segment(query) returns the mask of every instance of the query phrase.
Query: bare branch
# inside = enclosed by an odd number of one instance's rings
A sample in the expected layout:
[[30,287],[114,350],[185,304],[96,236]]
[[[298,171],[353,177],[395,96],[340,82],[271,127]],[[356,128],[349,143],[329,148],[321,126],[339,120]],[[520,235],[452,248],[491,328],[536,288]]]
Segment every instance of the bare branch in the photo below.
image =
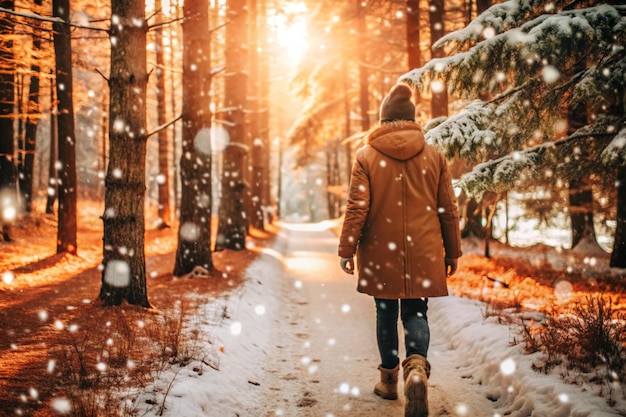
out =
[[100,70],[96,68],[95,71],[102,76],[103,79],[106,80],[107,84],[109,83],[109,78],[106,77]]
[[179,18],[173,19],[168,21],[156,23],[148,26],[148,31],[154,30],[164,26],[168,26],[172,24],[180,21],[184,19],[185,18],[181,17]]
[[167,128],[178,121],[182,119],[182,114],[179,116],[167,123],[157,127],[154,131],[148,133],[147,138],[154,135]]
[[227,21],[222,24],[212,29],[210,29],[210,33],[212,33],[224,27],[229,24],[234,23],[230,20]]
[[59,24],[66,25],[77,28],[89,30],[109,32],[109,29],[105,28],[101,28],[96,26],[91,26],[81,25],[70,22],[66,22],[62,19],[57,17],[53,17],[43,16],[35,13],[27,12],[20,12],[0,7],[0,13],[4,13],[21,17],[55,24]]

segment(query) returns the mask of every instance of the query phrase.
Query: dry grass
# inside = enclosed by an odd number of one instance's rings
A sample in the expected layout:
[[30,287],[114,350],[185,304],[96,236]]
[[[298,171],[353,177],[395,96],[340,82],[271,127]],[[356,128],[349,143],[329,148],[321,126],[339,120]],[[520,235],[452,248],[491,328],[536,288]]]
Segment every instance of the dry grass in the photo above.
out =
[[624,383],[626,379],[626,315],[613,309],[612,297],[601,295],[589,295],[583,300],[578,300],[565,306],[554,308],[541,323],[533,322],[523,323],[521,327],[527,353],[543,352],[541,359],[534,364],[535,369],[546,373],[556,367],[560,367],[562,376],[566,381],[574,383],[594,383],[600,386],[599,394],[606,396],[608,404],[614,404],[613,395],[625,396]]
[[542,353],[541,358],[533,364],[537,371],[546,373],[558,367],[564,380],[571,383],[596,385],[600,395],[604,396],[609,404],[614,404],[614,395],[626,396],[626,301],[624,297],[625,279],[611,276],[599,277],[596,271],[569,273],[554,270],[546,264],[536,270],[531,264],[520,259],[501,258],[489,259],[475,255],[462,257],[463,265],[457,274],[449,279],[449,287],[454,295],[480,300],[485,303],[484,317],[509,326],[513,335],[512,344],[522,343],[527,353]]
[[[148,310],[128,305],[103,308],[97,300],[102,273],[97,266],[101,259],[102,231],[99,207],[83,203],[78,212],[83,216],[79,222],[79,257],[54,255],[56,226],[51,220],[33,215],[26,217],[12,229],[14,242],[0,244],[0,320],[4,324],[0,330],[0,415],[58,416],[50,409],[53,399],[71,400],[73,416],[133,416],[136,412],[130,403],[121,403],[118,393],[148,386],[173,364],[185,366],[192,360],[205,358],[201,347],[207,343],[187,325],[205,300],[221,297],[239,287],[246,278],[245,271],[258,254],[251,251],[221,251],[213,254],[214,269],[209,277],[193,279],[176,279],[172,277],[176,244],[176,228],[146,231],[146,255],[148,298],[154,308]],[[263,232],[253,230],[249,238],[255,245],[262,246],[275,235],[273,231]],[[217,365],[206,360],[207,367]]]

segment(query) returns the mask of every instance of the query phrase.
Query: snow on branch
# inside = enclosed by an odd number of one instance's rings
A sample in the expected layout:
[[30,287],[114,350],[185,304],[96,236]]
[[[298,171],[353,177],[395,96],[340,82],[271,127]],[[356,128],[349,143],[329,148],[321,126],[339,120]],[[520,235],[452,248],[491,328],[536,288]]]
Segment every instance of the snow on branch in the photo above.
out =
[[626,127],[622,122],[622,128],[603,151],[601,154],[601,160],[605,165],[622,166],[626,165]]
[[485,146],[496,142],[496,136],[494,132],[485,128],[493,116],[493,111],[490,107],[485,107],[483,102],[476,101],[467,105],[464,111],[454,116],[449,117],[441,121],[441,119],[432,122],[425,126],[425,137],[427,141],[438,148],[449,158],[453,157],[457,154],[461,157],[471,160],[482,159],[480,150]]
[[497,34],[505,32],[515,27],[533,11],[530,3],[523,2],[517,1],[509,1],[494,5],[489,8],[475,19],[465,28],[445,35],[433,44],[433,50],[456,42],[459,48],[473,42],[478,42],[481,37],[489,34],[489,30],[493,30]]
[[[511,189],[520,181],[523,171],[534,177],[543,175],[543,168],[553,169],[555,163],[557,168],[567,176],[573,178],[591,173],[595,162],[593,156],[585,157],[582,150],[591,147],[591,143],[596,142],[601,148],[606,140],[613,139],[604,149],[602,156],[603,170],[613,167],[620,163],[626,162],[626,127],[622,129],[617,135],[611,127],[616,120],[612,118],[602,118],[592,125],[584,126],[569,136],[553,141],[549,141],[490,160],[476,165],[472,171],[464,176],[457,184],[470,195],[480,197],[485,191],[501,192]],[[624,125],[623,119],[620,123]]]
[[[400,81],[424,89],[424,85],[436,78],[445,79],[451,92],[469,96],[479,91],[487,91],[499,84],[505,89],[507,84],[501,84],[498,79],[504,80],[504,74],[514,74],[517,80],[542,74],[547,85],[554,82],[549,75],[560,77],[566,76],[571,69],[572,63],[582,59],[587,60],[589,65],[593,65],[617,47],[623,41],[626,24],[613,6],[601,5],[588,8],[563,11],[554,14],[544,13],[526,22],[518,22],[518,28],[504,16],[531,13],[527,10],[512,13],[516,2],[508,2],[492,7],[468,26],[468,28],[451,33],[439,41],[438,46],[454,41],[465,49],[457,48],[451,56],[431,60],[422,67],[414,69],[400,77]],[[498,30],[485,31],[486,25],[498,23]],[[500,9],[506,9],[505,13],[493,14]]]

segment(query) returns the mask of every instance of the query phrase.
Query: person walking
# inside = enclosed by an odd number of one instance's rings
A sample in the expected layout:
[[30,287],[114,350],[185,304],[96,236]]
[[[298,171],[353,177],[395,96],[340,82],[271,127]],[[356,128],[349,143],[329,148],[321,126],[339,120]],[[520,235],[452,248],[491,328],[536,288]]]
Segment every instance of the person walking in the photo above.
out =
[[455,273],[461,254],[458,210],[446,159],[440,152],[426,143],[420,125],[415,122],[415,107],[411,100],[412,90],[408,85],[400,83],[393,86],[380,106],[380,124],[366,135],[364,145],[357,152],[352,169],[345,214],[339,241],[338,253],[342,270],[350,275],[355,273],[355,256],[358,275],[357,291],[374,297],[376,312],[376,336],[381,362],[379,366],[380,380],[374,387],[375,394],[385,399],[394,400],[398,397],[397,385],[400,363],[398,345],[398,313],[403,324],[406,356],[402,363],[404,381],[405,417],[423,417],[428,415],[427,382],[430,375],[430,365],[427,359],[430,335],[427,318],[428,298],[448,295],[447,278]]

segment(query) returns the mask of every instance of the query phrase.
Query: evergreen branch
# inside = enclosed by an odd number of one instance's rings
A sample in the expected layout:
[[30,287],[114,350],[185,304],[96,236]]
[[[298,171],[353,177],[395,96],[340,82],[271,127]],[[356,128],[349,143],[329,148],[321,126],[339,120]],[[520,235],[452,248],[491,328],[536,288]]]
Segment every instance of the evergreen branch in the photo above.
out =
[[[538,174],[536,167],[544,161],[545,156],[550,150],[568,148],[595,139],[607,139],[615,136],[615,132],[609,132],[605,130],[591,131],[592,126],[580,129],[568,136],[554,141],[544,143],[491,160],[479,164],[467,175],[457,183],[469,194],[480,196],[486,191],[502,192],[509,189],[517,178],[516,174],[525,169],[535,168],[533,173]],[[576,160],[563,162],[566,164],[575,164],[579,168],[578,172],[584,172],[594,161],[583,161]]]

